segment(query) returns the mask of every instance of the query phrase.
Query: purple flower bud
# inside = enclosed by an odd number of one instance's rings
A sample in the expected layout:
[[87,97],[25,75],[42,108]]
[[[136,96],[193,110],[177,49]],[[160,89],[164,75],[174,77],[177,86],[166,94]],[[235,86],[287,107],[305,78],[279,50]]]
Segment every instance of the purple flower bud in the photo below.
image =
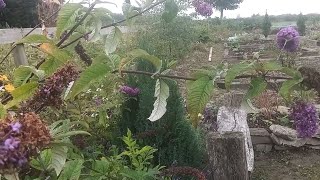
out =
[[13,132],[15,132],[19,133],[20,131],[21,126],[23,126],[18,122],[17,122],[10,124],[11,127]]
[[318,125],[319,117],[315,106],[312,104],[304,102],[296,102],[291,108],[290,118],[294,120],[294,124],[299,137],[304,138],[309,138],[316,134],[318,129]]
[[16,138],[11,137],[11,138],[6,139],[4,143],[4,146],[6,149],[13,150],[19,146],[20,141],[15,139]]
[[126,94],[130,96],[136,96],[140,93],[140,89],[139,88],[135,88],[128,86],[123,86],[120,88],[120,92]]
[[298,50],[299,46],[299,35],[298,31],[293,28],[294,27],[284,27],[286,28],[282,28],[277,34],[277,40],[276,38],[277,44],[279,49],[284,50],[288,52],[294,52]]

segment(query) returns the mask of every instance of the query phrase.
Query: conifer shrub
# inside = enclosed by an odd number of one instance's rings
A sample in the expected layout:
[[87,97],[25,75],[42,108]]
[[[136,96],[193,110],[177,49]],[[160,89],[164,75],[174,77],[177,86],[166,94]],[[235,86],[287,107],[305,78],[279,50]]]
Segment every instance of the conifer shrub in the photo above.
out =
[[[141,75],[129,76],[127,83],[130,86],[140,88],[140,95],[136,98],[132,98],[123,104],[122,118],[118,123],[120,134],[125,134],[129,128],[135,136],[145,145],[149,145],[158,149],[154,159],[154,164],[160,164],[168,167],[172,165],[179,166],[189,166],[197,168],[201,168],[204,163],[204,146],[201,133],[198,130],[194,129],[188,119],[186,118],[183,100],[181,96],[176,82],[167,80],[167,83],[170,88],[170,95],[168,99],[167,112],[161,119],[155,122],[151,122],[147,119],[150,115],[153,109],[155,80],[149,77]],[[152,70],[152,66],[145,62],[141,61],[138,66],[138,70],[144,70],[148,71]]]

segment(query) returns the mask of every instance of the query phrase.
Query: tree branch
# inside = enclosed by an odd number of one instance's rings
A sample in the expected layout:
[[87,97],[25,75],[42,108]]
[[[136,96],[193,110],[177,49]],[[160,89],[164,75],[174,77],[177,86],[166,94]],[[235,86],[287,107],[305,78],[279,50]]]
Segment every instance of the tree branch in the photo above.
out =
[[[196,78],[180,76],[169,75],[157,74],[156,75],[153,73],[142,71],[124,70],[122,70],[121,73],[133,74],[137,74],[151,76],[161,77],[168,78],[176,79],[187,80],[194,81],[198,80]],[[293,79],[289,77],[275,76],[265,76],[265,78],[272,79],[284,80]],[[238,76],[234,79],[251,78],[257,77],[254,75],[240,75],[242,76]],[[119,70],[115,70],[111,73],[119,73]]]
[[[137,14],[131,16],[126,19],[121,20],[110,24],[102,27],[101,29],[103,29],[118,25],[119,24],[124,22],[129,19],[129,20],[141,15],[146,12],[159,5],[165,2],[167,0],[164,0],[160,1],[154,4],[142,11]],[[91,32],[88,32],[72,41],[64,45],[60,46],[61,50],[62,49],[76,42],[80,39],[90,34],[93,31],[89,31]]]
[[72,34],[81,24],[88,16],[90,14],[94,7],[97,3],[96,0],[89,8],[86,13],[80,20],[80,21],[76,23],[68,33],[55,45],[58,47],[60,47]]

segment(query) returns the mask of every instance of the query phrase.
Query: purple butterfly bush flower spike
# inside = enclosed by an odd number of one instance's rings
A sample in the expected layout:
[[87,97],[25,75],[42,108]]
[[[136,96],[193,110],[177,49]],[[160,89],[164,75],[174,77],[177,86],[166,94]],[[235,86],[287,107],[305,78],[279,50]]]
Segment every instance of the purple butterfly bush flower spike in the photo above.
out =
[[294,120],[294,124],[299,137],[304,138],[310,138],[316,134],[318,130],[319,122],[319,116],[315,106],[313,104],[300,101],[301,102],[297,102],[291,107],[290,118]]
[[140,93],[140,89],[135,87],[136,88],[128,86],[124,85],[126,86],[122,86],[120,89],[120,92],[124,94],[126,94],[130,96],[136,96]]
[[209,3],[202,0],[194,0],[192,3],[195,8],[196,12],[203,16],[209,17],[210,16],[213,14],[213,5]]
[[12,137],[9,138],[4,141],[4,146],[6,149],[13,150],[19,146],[20,142],[20,141]]
[[21,123],[17,122],[10,124],[11,127],[13,132],[15,132],[19,133],[20,131],[21,125],[22,127]]
[[282,50],[284,50],[288,52],[294,52],[298,50],[299,46],[299,32],[294,28],[290,26],[288,27],[283,28],[277,33],[277,37],[276,39],[278,48]]
[[6,7],[6,2],[5,4],[4,0],[0,0],[0,11]]

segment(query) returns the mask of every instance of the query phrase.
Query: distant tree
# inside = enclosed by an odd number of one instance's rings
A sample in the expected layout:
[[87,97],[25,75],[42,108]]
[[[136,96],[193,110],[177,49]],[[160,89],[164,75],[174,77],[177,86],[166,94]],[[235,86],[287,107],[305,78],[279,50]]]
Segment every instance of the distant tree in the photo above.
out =
[[220,18],[222,19],[224,14],[224,10],[234,10],[238,8],[239,8],[239,4],[243,2],[243,0],[209,0],[209,2],[213,4],[216,9],[220,11]]
[[305,23],[306,19],[302,13],[300,13],[298,17],[297,22],[298,30],[300,35],[303,36],[306,34],[306,25]]
[[262,25],[263,35],[267,38],[271,31],[271,27],[272,25],[268,14],[267,11],[264,17],[263,23]]
[[7,24],[11,27],[26,28],[35,26],[39,22],[37,5],[38,7],[39,0],[6,0],[5,3],[6,3],[6,7],[0,14],[0,23],[3,27],[6,23]]

